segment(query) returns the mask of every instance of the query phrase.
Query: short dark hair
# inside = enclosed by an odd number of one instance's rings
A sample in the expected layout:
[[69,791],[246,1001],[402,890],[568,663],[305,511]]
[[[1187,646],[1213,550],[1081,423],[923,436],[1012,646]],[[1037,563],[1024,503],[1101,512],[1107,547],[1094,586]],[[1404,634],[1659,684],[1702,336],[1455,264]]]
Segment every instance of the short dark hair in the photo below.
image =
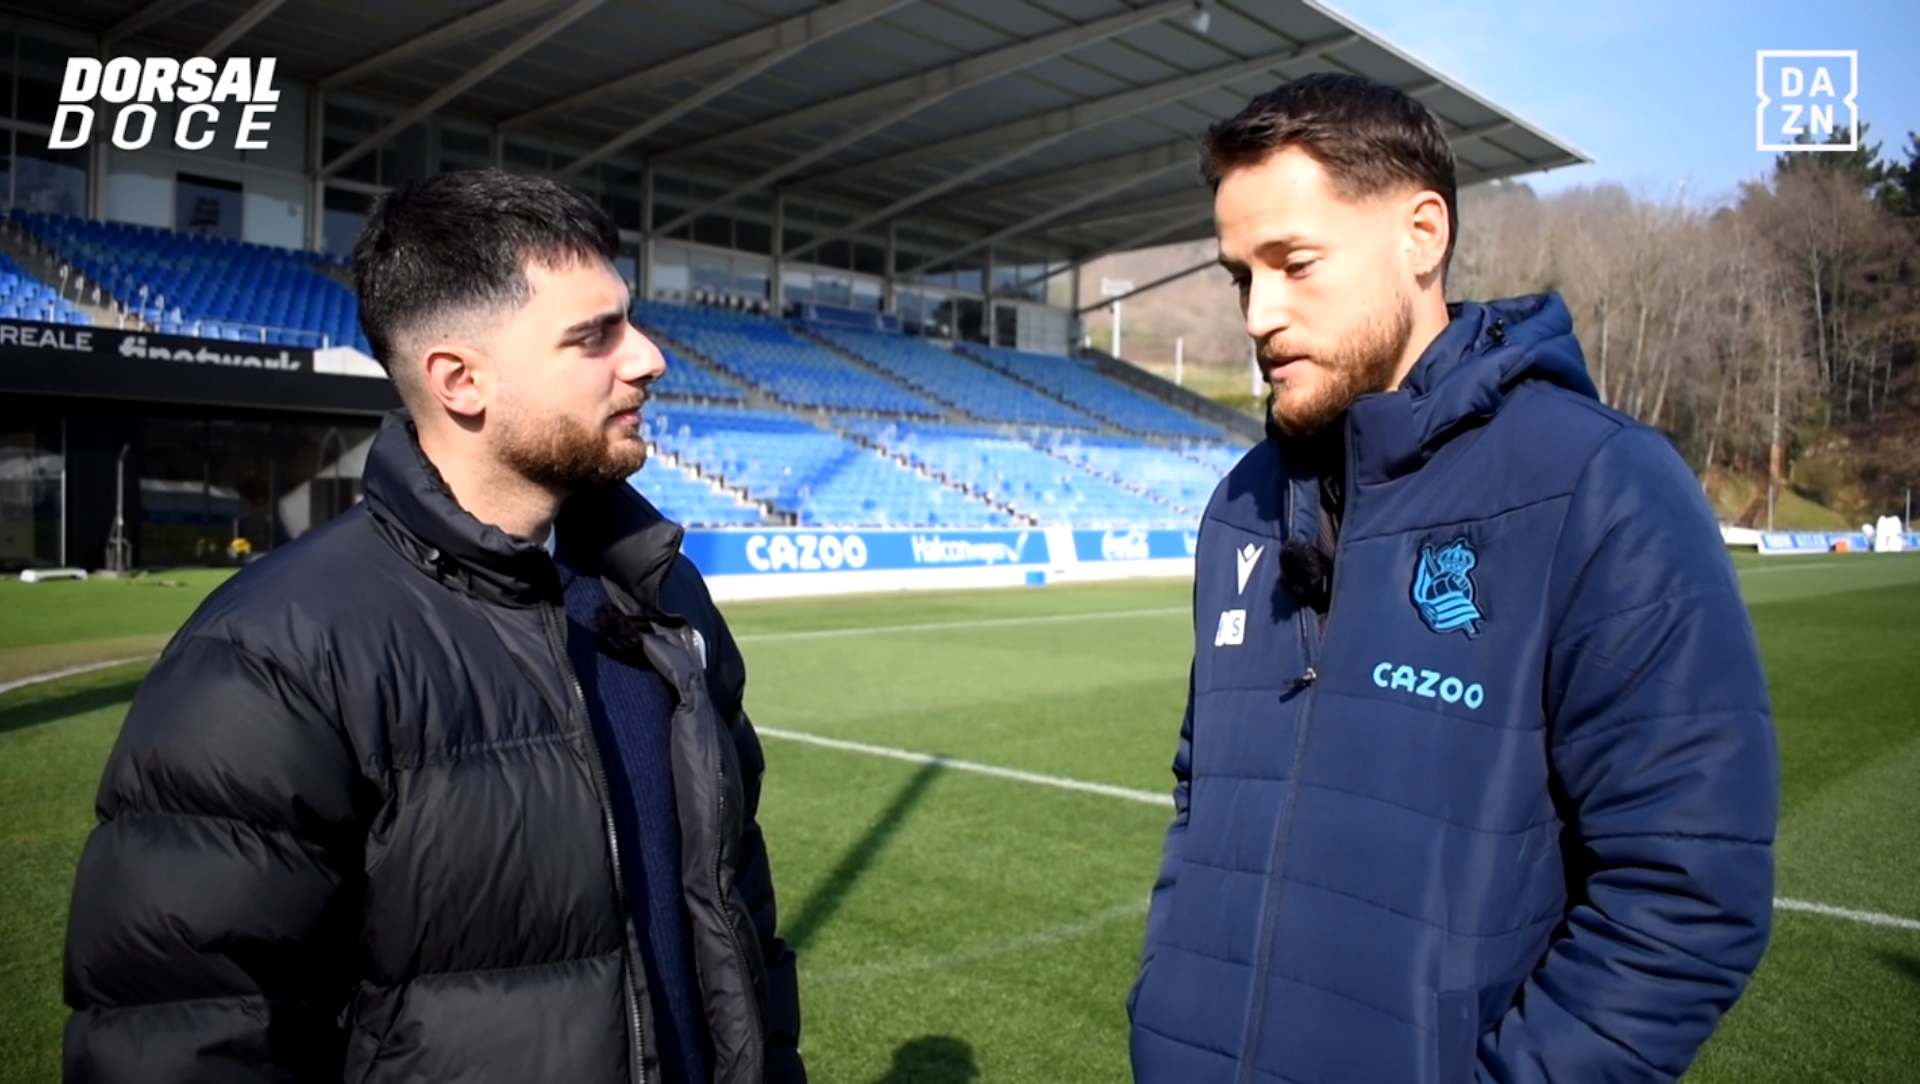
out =
[[1237,116],[1210,126],[1204,138],[1200,168],[1207,185],[1216,192],[1223,177],[1233,169],[1257,164],[1289,146],[1306,153],[1326,171],[1339,195],[1347,199],[1367,198],[1404,187],[1433,190],[1444,199],[1449,222],[1449,235],[1442,268],[1449,264],[1458,232],[1456,165],[1440,120],[1421,103],[1397,88],[1360,76],[1342,73],[1314,73],[1284,84],[1251,100]]
[[610,217],[589,195],[544,177],[481,169],[448,173],[404,184],[381,198],[358,233],[353,253],[353,274],[361,326],[377,358],[392,376],[412,336],[442,330],[443,322],[469,311],[523,306],[532,294],[523,269],[529,261],[552,267],[601,258],[614,261],[619,249],[619,231]]

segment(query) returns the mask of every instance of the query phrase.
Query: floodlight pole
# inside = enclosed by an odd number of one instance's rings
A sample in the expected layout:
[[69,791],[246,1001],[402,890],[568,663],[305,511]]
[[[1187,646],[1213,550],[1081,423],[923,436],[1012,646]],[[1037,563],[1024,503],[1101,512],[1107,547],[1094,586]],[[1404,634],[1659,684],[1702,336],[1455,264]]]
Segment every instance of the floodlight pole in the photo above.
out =
[[1183,386],[1184,344],[1184,338],[1177,336],[1174,361],[1174,374],[1176,386]]

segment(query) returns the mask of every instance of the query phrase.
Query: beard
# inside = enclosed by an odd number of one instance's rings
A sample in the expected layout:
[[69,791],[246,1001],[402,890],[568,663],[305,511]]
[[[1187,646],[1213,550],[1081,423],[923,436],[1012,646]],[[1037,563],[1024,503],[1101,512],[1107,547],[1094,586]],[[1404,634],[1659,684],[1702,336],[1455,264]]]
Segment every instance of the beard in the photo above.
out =
[[[1293,383],[1284,379],[1273,382],[1267,403],[1269,426],[1289,436],[1303,436],[1316,432],[1341,417],[1358,397],[1388,390],[1410,340],[1413,327],[1413,303],[1403,291],[1397,289],[1331,350],[1310,356],[1309,364],[1320,370],[1321,378],[1314,386],[1289,386]],[[1270,339],[1260,350],[1264,357],[1286,357],[1295,353]]]
[[625,480],[643,467],[647,456],[646,444],[636,431],[628,431],[622,422],[619,436],[612,435],[613,414],[640,407],[640,400],[615,405],[597,424],[569,417],[536,415],[515,397],[500,404],[507,409],[498,411],[499,431],[496,448],[501,462],[525,479],[543,487],[570,492]]

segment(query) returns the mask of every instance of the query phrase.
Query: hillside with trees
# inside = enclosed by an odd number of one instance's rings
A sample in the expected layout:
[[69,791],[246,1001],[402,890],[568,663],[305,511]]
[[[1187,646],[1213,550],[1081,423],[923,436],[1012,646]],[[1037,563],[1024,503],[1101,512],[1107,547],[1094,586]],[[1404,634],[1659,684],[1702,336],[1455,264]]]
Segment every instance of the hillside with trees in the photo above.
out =
[[[1728,200],[1689,202],[1684,188],[1653,196],[1610,184],[1541,195],[1522,182],[1483,185],[1461,192],[1461,230],[1449,284],[1451,297],[1479,299],[1554,289],[1566,297],[1595,382],[1607,402],[1670,434],[1730,520],[1765,525],[1770,492],[1778,503],[1803,499],[1832,510],[1836,528],[1903,507],[1907,488],[1920,489],[1920,133],[1912,133],[1898,155],[1887,155],[1863,125],[1860,150],[1782,153],[1767,178],[1746,183]],[[1224,271],[1206,270],[1125,303],[1122,347],[1129,361],[1170,375],[1174,340],[1184,339],[1187,383],[1249,407],[1247,343]],[[1082,296],[1097,299],[1101,276],[1148,280],[1213,257],[1211,241],[1121,255],[1088,266]],[[1096,346],[1110,342],[1107,313],[1100,309],[1087,321]]]

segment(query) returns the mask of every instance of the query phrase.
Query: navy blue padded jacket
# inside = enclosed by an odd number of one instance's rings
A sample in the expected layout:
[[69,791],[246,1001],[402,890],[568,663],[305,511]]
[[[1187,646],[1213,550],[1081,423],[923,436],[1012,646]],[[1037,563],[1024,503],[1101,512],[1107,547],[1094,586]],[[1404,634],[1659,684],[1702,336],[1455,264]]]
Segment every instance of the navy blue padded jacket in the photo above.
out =
[[1190,700],[1174,764],[1176,811],[1153,896],[1140,974],[1128,1001],[1134,1074],[1143,1083],[1419,1084],[1674,1081],[1757,967],[1769,935],[1778,793],[1776,747],[1765,680],[1734,570],[1697,481],[1663,436],[1598,403],[1561,299],[1543,295],[1450,309],[1452,318],[1397,392],[1360,398],[1346,416],[1347,493],[1327,618],[1295,605],[1279,577],[1282,542],[1314,539],[1320,510],[1315,475],[1277,439],[1256,446],[1218,487],[1199,530]]

